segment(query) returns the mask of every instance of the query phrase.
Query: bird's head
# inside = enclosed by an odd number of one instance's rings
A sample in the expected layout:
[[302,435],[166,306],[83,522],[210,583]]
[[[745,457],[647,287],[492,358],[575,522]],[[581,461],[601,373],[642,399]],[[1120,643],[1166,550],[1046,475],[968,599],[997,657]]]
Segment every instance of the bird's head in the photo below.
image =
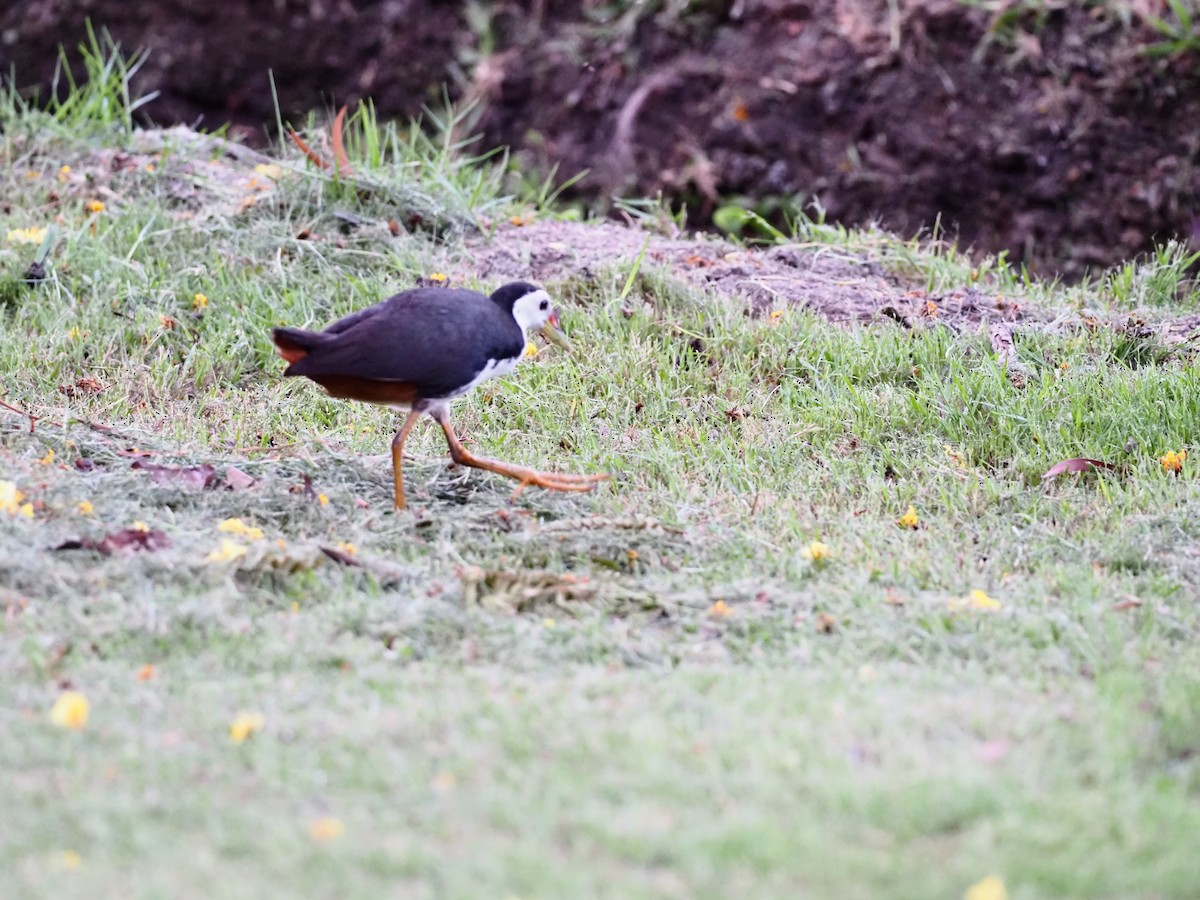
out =
[[492,301],[504,306],[511,304],[512,314],[523,332],[533,329],[539,330],[551,341],[565,350],[570,351],[571,347],[560,326],[549,296],[545,290],[527,282],[514,282],[497,289],[491,296]]

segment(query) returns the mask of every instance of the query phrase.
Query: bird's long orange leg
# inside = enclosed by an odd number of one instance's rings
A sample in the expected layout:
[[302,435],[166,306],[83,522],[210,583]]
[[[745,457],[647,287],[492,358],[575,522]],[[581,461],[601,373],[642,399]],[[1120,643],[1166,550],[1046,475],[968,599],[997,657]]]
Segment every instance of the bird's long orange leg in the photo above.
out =
[[391,444],[394,479],[394,508],[400,510],[406,507],[402,468],[403,447],[410,431],[422,414],[414,409],[409,413],[400,429],[395,436]]
[[496,460],[473,455],[460,443],[446,413],[436,411],[432,413],[444,432],[452,459],[458,464],[493,472],[520,482],[513,494],[513,500],[528,486],[532,485],[558,491],[583,492],[592,490],[598,482],[611,478],[607,473],[584,475],[544,472]]

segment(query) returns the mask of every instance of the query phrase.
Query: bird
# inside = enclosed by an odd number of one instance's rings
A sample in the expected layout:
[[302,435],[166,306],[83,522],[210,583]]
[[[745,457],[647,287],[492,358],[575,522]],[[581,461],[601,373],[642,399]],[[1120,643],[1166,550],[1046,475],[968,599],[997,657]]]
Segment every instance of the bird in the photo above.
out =
[[441,427],[454,463],[490,471],[518,481],[513,500],[529,485],[565,492],[586,492],[611,476],[605,473],[582,475],[546,472],[472,454],[460,442],[450,421],[450,402],[486,380],[513,372],[528,346],[526,332],[537,328],[551,341],[569,352],[571,347],[560,326],[548,292],[524,280],[504,284],[489,295],[471,290],[429,286],[410,289],[342,318],[320,332],[290,327],[276,327],[271,332],[277,352],[288,364],[283,376],[305,377],[324,388],[330,396],[398,408],[409,411],[391,443],[395,510],[406,509],[402,464],[404,443],[421,415],[430,415]]

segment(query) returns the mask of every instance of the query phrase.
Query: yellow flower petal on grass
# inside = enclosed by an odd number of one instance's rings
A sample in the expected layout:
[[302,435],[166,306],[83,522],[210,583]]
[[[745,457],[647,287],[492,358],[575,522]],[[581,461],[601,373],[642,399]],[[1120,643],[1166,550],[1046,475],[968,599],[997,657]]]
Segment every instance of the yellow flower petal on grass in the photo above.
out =
[[54,724],[67,729],[79,731],[86,727],[89,715],[90,705],[86,697],[80,692],[69,690],[61,693],[54,703],[50,711],[50,719]]
[[968,603],[970,607],[977,609],[992,611],[1002,609],[1002,603],[989,595],[984,591],[979,589],[975,589],[970,592],[968,599]]
[[327,506],[329,503],[329,499],[326,494],[320,493],[317,497],[317,501],[319,505],[323,506]]
[[55,451],[52,449],[48,449],[47,453],[37,461],[42,465],[48,466],[52,464],[55,456]]
[[1002,880],[995,876],[988,876],[967,889],[964,895],[964,900],[1008,900],[1008,893]]
[[209,302],[209,298],[202,293],[195,293],[193,300],[193,308],[198,311],[206,308]]
[[77,852],[73,850],[63,850],[59,856],[58,861],[62,868],[73,871],[79,869],[82,865],[83,861],[81,855]]
[[711,605],[708,612],[711,617],[718,618],[727,618],[733,615],[734,610],[723,600],[719,599]]
[[1186,448],[1179,451],[1169,451],[1161,457],[1159,461],[1165,471],[1175,473],[1181,472],[1187,453]]
[[96,200],[91,200],[87,202],[86,207],[87,211],[91,213],[100,213],[104,211],[106,207],[102,201]]
[[984,590],[974,588],[966,598],[952,599],[947,603],[952,611],[958,611],[969,609],[990,612],[998,611],[1003,608],[1000,601],[990,596]]
[[281,172],[281,166],[271,163],[269,164],[257,164],[254,169],[255,173],[271,179],[279,179]]
[[208,563],[222,563],[231,562],[245,556],[247,552],[247,548],[235,541],[226,538],[221,540],[218,547],[205,556],[204,561]]
[[22,502],[26,496],[20,491],[12,481],[0,480],[0,511],[12,515],[22,514]]
[[340,819],[333,817],[323,817],[312,821],[309,826],[310,835],[313,840],[319,842],[329,842],[342,837],[345,831],[345,826]]
[[94,513],[94,506],[90,500],[82,500],[77,504],[76,509],[77,512],[82,515],[90,515]]
[[914,506],[910,505],[904,515],[897,520],[897,524],[902,528],[913,529],[917,529],[921,523]]
[[263,728],[265,724],[264,716],[257,712],[244,712],[237,715],[228,728],[231,742],[240,744],[255,733]]
[[34,244],[41,244],[45,238],[47,230],[45,227],[40,227],[34,226],[33,227],[14,229],[10,230],[6,233],[6,240],[11,243]]
[[523,355],[526,357],[532,357],[536,356],[538,352],[538,348],[536,344],[532,342],[527,342]]
[[442,283],[446,282],[448,280],[448,276],[440,271],[429,274],[428,279],[435,282]]
[[130,529],[132,530],[147,533],[151,530],[146,522],[139,520],[132,522]]
[[152,664],[144,664],[139,668],[135,674],[135,678],[139,681],[149,681],[154,679],[157,675],[156,667]]
[[822,562],[828,559],[831,555],[829,547],[824,543],[820,541],[814,541],[802,550],[802,556],[815,562]]
[[232,534],[253,541],[261,540],[264,536],[263,529],[247,525],[242,519],[234,517],[224,520],[217,526],[220,532]]

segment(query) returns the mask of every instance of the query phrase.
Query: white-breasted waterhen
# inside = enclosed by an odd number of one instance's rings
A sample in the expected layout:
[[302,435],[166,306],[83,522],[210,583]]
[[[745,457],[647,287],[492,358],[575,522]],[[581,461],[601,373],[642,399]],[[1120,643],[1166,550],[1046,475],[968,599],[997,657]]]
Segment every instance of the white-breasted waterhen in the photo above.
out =
[[569,350],[546,291],[526,282],[512,282],[488,296],[470,290],[424,287],[401,292],[382,302],[344,317],[319,333],[296,328],[273,328],[273,339],[279,353],[289,364],[283,375],[307,377],[323,387],[331,396],[408,409],[408,414],[392,442],[392,455],[396,509],[405,508],[402,462],[403,447],[410,430],[423,413],[432,416],[443,429],[452,459],[459,464],[491,471],[519,481],[514,498],[529,484],[559,491],[589,491],[608,474],[579,475],[545,472],[473,455],[462,446],[449,420],[449,402],[485,380],[512,372],[527,347],[526,330],[537,329],[562,348]]

